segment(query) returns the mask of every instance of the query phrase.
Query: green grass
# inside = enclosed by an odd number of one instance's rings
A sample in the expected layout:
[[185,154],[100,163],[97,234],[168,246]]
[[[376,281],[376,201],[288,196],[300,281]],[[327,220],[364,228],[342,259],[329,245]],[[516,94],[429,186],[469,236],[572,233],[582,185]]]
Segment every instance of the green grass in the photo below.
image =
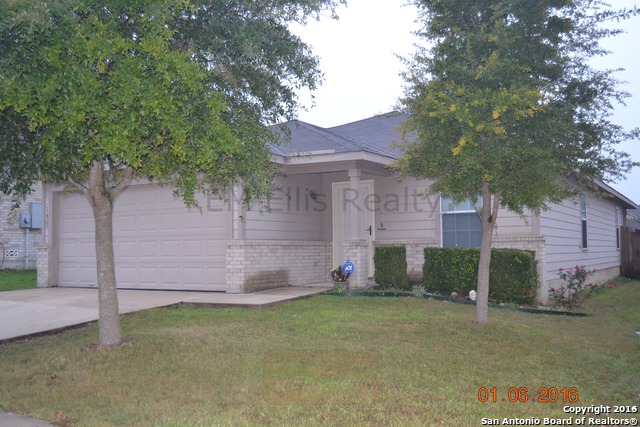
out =
[[0,291],[7,291],[36,288],[37,283],[37,276],[35,270],[0,270]]
[[[579,400],[571,406],[610,405],[640,405],[640,338],[634,332],[640,329],[640,281],[619,280],[615,287],[589,300],[585,307],[588,317],[537,315],[490,309],[490,324],[482,326],[472,323],[474,307],[423,299],[319,296],[266,309],[162,308],[122,317],[128,344],[112,349],[96,349],[97,328],[95,324],[58,335],[0,346],[0,405],[2,409],[72,426],[480,426],[482,418],[543,417],[569,418],[562,410],[566,403],[536,403],[539,388],[576,388]],[[530,402],[509,403],[509,388],[527,388]],[[496,388],[498,402],[479,402],[477,390]]]

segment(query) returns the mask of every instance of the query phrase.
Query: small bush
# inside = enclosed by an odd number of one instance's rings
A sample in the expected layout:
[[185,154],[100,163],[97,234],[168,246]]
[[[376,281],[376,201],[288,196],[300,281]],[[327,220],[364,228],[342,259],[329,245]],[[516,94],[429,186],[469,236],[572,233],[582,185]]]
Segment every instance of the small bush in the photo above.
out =
[[409,289],[409,283],[407,271],[406,250],[405,246],[384,246],[375,248],[374,256],[375,274],[375,281],[384,289],[390,288]]
[[477,280],[477,268],[479,257],[479,251],[475,249],[441,248],[425,248],[425,261],[423,269],[423,280],[425,289],[429,292],[444,293],[448,294],[454,292],[461,294],[468,295],[469,291],[476,288]]
[[553,288],[549,289],[549,296],[552,302],[563,307],[568,309],[580,307],[584,300],[590,296],[599,293],[606,288],[613,288],[613,282],[599,284],[599,283],[586,284],[588,277],[595,273],[596,269],[590,270],[583,265],[582,266],[576,265],[575,268],[566,269],[560,268],[558,274],[559,278],[562,280],[562,284],[557,288]]
[[[538,284],[535,257],[534,252],[512,249],[492,249],[492,255],[490,273],[489,295],[490,301],[530,304],[535,300]],[[425,263],[423,269],[425,289],[430,292],[447,293],[456,292],[463,295],[468,295],[470,290],[476,289],[479,254],[479,249],[471,248],[425,248]]]
[[500,302],[509,302],[519,304],[530,304],[534,302],[537,296],[538,280],[535,257],[535,252],[513,249],[492,249],[492,267],[490,270],[490,299]]

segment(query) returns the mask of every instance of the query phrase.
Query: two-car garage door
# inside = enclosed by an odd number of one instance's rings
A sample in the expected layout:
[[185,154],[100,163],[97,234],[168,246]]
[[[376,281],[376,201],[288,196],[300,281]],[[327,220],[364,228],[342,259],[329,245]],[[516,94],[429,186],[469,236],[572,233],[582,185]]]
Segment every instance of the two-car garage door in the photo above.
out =
[[[154,184],[130,185],[116,200],[114,211],[114,247],[118,288],[131,288],[175,290],[205,290],[226,291],[226,249],[228,213],[222,201],[201,199],[200,203],[201,209],[194,208],[188,209],[183,202],[174,198],[170,187],[164,187]],[[58,286],[96,286],[96,270],[93,214],[88,202],[83,196],[77,194],[66,196],[61,193],[55,193],[55,219],[54,239],[58,261]]]

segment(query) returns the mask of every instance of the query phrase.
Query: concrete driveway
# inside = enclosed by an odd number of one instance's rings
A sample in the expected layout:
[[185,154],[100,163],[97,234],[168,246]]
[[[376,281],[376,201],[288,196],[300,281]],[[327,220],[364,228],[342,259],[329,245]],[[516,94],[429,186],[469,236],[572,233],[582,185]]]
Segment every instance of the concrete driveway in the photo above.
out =
[[[0,343],[30,336],[52,332],[98,320],[98,298],[97,289],[81,288],[40,288],[35,289],[5,292],[0,292]],[[211,306],[230,306],[259,307],[306,297],[320,293],[330,288],[327,283],[306,287],[286,287],[245,294],[228,294],[216,292],[198,292],[135,290],[118,290],[119,308],[121,313],[128,313],[155,307],[169,306],[180,303],[199,304]]]

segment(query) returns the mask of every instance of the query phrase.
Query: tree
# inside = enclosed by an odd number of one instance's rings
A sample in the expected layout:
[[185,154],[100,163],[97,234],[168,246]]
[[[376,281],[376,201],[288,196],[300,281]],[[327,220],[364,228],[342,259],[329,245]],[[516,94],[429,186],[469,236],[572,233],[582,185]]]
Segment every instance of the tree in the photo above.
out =
[[14,0],[0,2],[0,171],[0,192],[23,198],[37,179],[67,183],[85,196],[92,208],[95,220],[100,342],[104,347],[121,343],[113,248],[112,221],[114,202],[134,178],[174,184],[175,195],[193,206],[197,192],[224,194],[233,185],[243,186],[245,202],[269,194],[274,171],[267,144],[274,137],[266,125],[294,115],[297,105],[294,91],[303,85],[313,89],[320,80],[318,63],[308,47],[287,29],[288,21],[303,21],[326,10],[333,12],[338,0],[273,0],[262,2],[243,0],[57,0],[42,2]]
[[476,323],[487,323],[488,317],[489,272],[492,239],[499,207],[503,206],[519,213],[526,209],[538,212],[552,202],[559,202],[575,195],[577,189],[569,183],[568,177],[575,177],[580,185],[593,184],[594,180],[609,181],[623,176],[633,165],[628,155],[615,150],[615,143],[638,136],[638,130],[628,132],[608,120],[613,101],[622,102],[627,95],[618,89],[613,70],[599,71],[588,64],[591,57],[607,53],[598,46],[599,39],[617,34],[619,30],[602,28],[602,22],[634,16],[639,10],[606,11],[598,0],[549,0],[508,2],[500,0],[416,0],[424,26],[419,34],[432,44],[431,48],[419,48],[404,75],[407,82],[405,95],[401,102],[409,116],[404,129],[404,156],[394,165],[400,173],[433,180],[430,191],[461,201],[469,199],[481,206],[482,235],[478,273]]

